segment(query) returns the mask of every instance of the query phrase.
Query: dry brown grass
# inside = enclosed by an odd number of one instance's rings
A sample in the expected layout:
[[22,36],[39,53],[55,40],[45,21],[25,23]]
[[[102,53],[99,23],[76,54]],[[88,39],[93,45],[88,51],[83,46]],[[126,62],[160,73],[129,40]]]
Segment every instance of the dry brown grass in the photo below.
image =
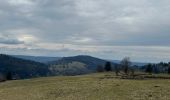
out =
[[156,79],[155,81],[154,79],[148,80],[127,80],[117,78],[111,73],[101,73],[99,74],[95,74],[79,76],[69,77],[54,77],[40,78],[27,80],[11,81],[0,83],[0,100],[170,100],[170,80]]

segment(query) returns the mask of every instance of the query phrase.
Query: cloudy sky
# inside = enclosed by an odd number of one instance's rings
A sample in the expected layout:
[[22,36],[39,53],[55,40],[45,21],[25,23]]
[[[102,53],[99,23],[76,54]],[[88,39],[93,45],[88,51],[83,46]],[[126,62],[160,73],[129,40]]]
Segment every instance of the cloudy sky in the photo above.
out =
[[53,56],[62,56],[85,55],[90,55],[102,58],[109,59],[121,59],[126,56],[130,56],[133,61],[149,62],[170,61],[170,1],[168,0],[99,0],[0,0],[0,53],[20,55],[30,55]]

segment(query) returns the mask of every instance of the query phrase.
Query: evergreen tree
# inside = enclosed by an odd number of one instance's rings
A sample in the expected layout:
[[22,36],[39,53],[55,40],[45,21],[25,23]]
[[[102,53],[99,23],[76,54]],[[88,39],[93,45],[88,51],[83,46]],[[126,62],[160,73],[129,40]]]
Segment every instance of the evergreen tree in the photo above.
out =
[[145,72],[148,73],[150,73],[151,74],[153,69],[152,66],[152,64],[148,64],[146,67],[146,68]]
[[110,62],[106,62],[105,66],[104,70],[105,68],[105,71],[111,71],[112,70],[111,65],[111,63]]
[[170,66],[169,64],[168,70],[168,74],[170,74]]
[[12,80],[12,73],[10,72],[8,72],[6,76],[7,81],[8,80]]
[[153,72],[153,73],[158,74],[159,72],[159,70],[157,66],[155,65],[154,64],[152,68]]

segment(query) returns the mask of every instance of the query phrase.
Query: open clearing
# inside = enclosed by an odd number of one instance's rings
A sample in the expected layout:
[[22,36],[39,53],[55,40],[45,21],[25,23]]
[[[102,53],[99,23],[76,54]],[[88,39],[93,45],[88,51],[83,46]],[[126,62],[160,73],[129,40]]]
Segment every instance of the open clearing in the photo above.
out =
[[78,76],[73,76],[71,77],[67,76],[51,77],[43,78],[39,78],[24,80],[9,81],[2,83],[0,83],[0,100],[170,100],[170,80],[166,79],[166,80],[161,79],[139,80],[130,80],[114,78],[115,76],[111,73],[99,73],[95,74],[86,75]]

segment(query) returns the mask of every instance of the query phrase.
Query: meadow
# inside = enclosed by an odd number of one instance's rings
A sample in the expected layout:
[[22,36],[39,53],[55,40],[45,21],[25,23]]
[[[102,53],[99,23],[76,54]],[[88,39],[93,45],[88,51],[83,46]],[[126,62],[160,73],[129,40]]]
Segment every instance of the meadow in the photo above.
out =
[[113,74],[115,73],[97,73],[93,74],[77,76],[66,76],[48,77],[31,79],[21,80],[9,81],[1,83],[0,84],[0,100],[170,100],[170,80],[168,79],[152,79],[136,80],[122,79],[118,78]]

